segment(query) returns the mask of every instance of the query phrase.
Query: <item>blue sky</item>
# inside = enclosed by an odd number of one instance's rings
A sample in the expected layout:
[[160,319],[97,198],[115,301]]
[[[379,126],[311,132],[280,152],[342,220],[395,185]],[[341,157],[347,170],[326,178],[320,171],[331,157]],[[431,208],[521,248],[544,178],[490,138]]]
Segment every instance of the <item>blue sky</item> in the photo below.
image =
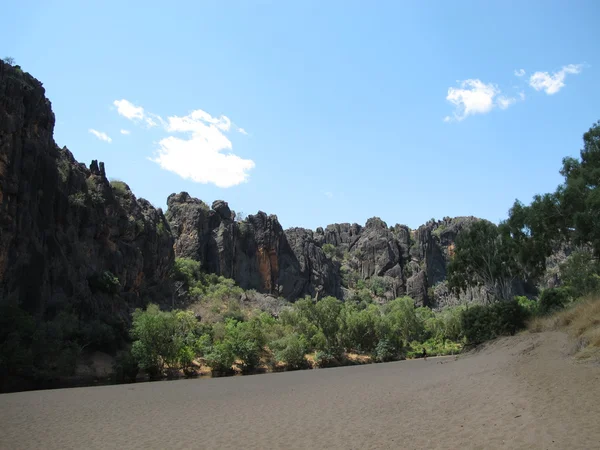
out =
[[43,82],[57,118],[55,138],[60,146],[66,145],[80,162],[105,161],[109,178],[126,180],[134,193],[165,209],[168,194],[185,190],[209,203],[218,198],[228,201],[232,209],[249,214],[259,210],[277,214],[284,227],[299,226],[314,228],[336,222],[364,222],[377,215],[389,224],[402,223],[415,227],[434,217],[473,215],[496,221],[503,219],[516,197],[528,203],[533,194],[552,191],[562,179],[558,173],[563,156],[578,155],[582,135],[600,116],[600,54],[599,3],[595,1],[460,2],[258,1],[123,2],[39,1],[20,2],[9,0],[2,8],[5,20],[0,28],[0,54],[13,56],[20,65]]

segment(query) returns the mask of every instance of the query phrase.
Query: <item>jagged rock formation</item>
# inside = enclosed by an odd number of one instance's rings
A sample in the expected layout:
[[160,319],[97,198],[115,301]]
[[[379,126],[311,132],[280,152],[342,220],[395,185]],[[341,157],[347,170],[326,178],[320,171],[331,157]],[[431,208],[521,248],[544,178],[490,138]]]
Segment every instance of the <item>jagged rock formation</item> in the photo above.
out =
[[[418,304],[428,306],[441,306],[451,300],[448,292],[436,299],[431,288],[445,280],[447,264],[451,255],[454,241],[459,231],[477,219],[470,217],[433,221],[414,231],[403,225],[389,226],[379,218],[369,219],[364,227],[356,224],[335,224],[313,231],[301,228],[292,228],[284,231],[275,216],[260,212],[240,222],[233,221],[235,215],[224,200],[215,201],[210,209],[205,203],[184,192],[169,196],[167,215],[175,241],[175,252],[178,257],[188,257],[201,262],[205,270],[234,279],[241,287],[283,296],[291,301],[306,295],[316,296],[331,295],[343,298],[349,296],[353,284],[343,281],[342,272],[351,273],[364,281],[378,276],[385,280],[386,290],[384,296],[390,298],[407,294],[414,298]],[[335,251],[328,255],[324,250],[326,244]]]
[[233,279],[243,288],[282,296],[292,301],[306,294],[311,295],[321,292],[325,295],[339,295],[339,285],[336,281],[334,263],[327,258],[309,230],[295,229],[285,233],[275,215],[268,216],[263,212],[248,216],[244,221],[234,222],[235,215],[224,201],[215,201],[211,209],[202,201],[191,197],[185,192],[169,195],[167,215],[175,241],[176,256],[191,258],[200,262],[205,270]]
[[145,200],[135,198],[125,183],[109,183],[102,163],[92,162],[89,169],[75,160],[67,148],[58,148],[53,139],[54,115],[41,83],[27,73],[0,61],[0,302],[14,302],[38,318],[48,317],[65,308],[75,311],[81,318],[96,317],[101,313],[128,318],[131,307],[169,296],[168,275],[174,259],[173,242],[168,224],[162,213]]

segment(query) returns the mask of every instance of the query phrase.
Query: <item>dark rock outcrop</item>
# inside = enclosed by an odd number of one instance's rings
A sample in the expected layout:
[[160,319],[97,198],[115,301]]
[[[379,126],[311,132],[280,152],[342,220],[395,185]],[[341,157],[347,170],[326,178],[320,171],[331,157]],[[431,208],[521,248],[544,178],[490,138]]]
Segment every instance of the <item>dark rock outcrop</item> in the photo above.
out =
[[231,219],[232,214],[226,202],[220,200],[214,202],[210,210],[205,203],[184,193],[169,195],[167,215],[175,241],[176,256],[191,258],[200,262],[205,270],[234,279],[243,289],[254,289],[261,292],[280,295],[290,300],[294,300],[305,295],[315,295],[319,292],[325,295],[339,295],[339,273],[331,260],[326,257],[310,230],[294,229],[285,234],[276,216],[259,212],[255,215],[249,215],[244,221],[236,222]]
[[40,318],[51,316],[64,308],[76,311],[80,317],[96,317],[102,313],[121,316],[128,321],[130,309],[151,300],[169,297],[168,275],[174,259],[173,242],[168,224],[162,213],[145,200],[135,198],[125,183],[109,183],[106,177],[104,165],[93,161],[89,169],[76,161],[69,150],[58,148],[53,139],[54,115],[41,83],[28,74],[0,61],[0,302],[17,302],[23,309]]

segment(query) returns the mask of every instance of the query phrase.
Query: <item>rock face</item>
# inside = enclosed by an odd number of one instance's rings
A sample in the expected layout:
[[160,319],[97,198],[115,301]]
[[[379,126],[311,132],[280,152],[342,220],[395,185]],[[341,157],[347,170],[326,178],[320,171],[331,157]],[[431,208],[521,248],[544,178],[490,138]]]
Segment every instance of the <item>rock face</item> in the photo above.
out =
[[243,288],[282,296],[292,301],[304,295],[314,295],[318,292],[328,295],[339,295],[339,277],[334,262],[327,258],[309,230],[293,229],[285,234],[276,216],[261,212],[247,217],[244,221],[236,222],[231,218],[235,216],[224,201],[215,201],[211,208],[200,200],[190,197],[187,192],[169,195],[167,215],[175,241],[175,252],[177,257],[191,258],[200,262],[205,270],[233,279]]
[[[355,278],[362,280],[381,278],[386,289],[385,296],[391,298],[401,295],[411,295],[420,306],[441,306],[454,301],[448,291],[438,290],[441,294],[436,297],[433,287],[444,282],[455,239],[459,231],[477,219],[469,217],[432,221],[413,231],[403,225],[389,226],[379,218],[369,219],[364,227],[356,224],[335,224],[313,231],[301,228],[292,228],[284,231],[275,216],[261,212],[237,223],[232,219],[235,215],[224,200],[215,201],[210,209],[206,203],[183,192],[169,196],[167,216],[175,241],[175,256],[192,258],[200,262],[205,270],[233,279],[243,288],[282,296],[292,301],[305,295],[347,297],[351,286],[343,281],[342,273],[352,273]],[[326,245],[333,253],[323,251]]]
[[0,302],[15,301],[24,309],[40,318],[51,316],[63,308],[75,309],[80,317],[95,317],[103,313],[128,317],[131,308],[169,295],[168,275],[174,259],[173,242],[168,224],[162,213],[145,200],[135,198],[125,183],[111,183],[107,180],[103,163],[92,162],[89,169],[76,161],[69,150],[58,148],[53,139],[54,115],[41,83],[21,70],[0,62]]

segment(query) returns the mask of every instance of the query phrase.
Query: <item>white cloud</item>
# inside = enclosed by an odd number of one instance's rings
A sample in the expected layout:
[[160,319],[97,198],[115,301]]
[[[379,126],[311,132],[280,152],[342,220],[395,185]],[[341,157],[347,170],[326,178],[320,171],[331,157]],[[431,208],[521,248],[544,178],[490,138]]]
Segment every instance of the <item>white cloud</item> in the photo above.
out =
[[[486,84],[478,79],[469,79],[461,82],[459,88],[449,87],[446,99],[455,106],[454,119],[460,121],[470,115],[487,113],[493,109],[495,96],[500,93],[499,89],[492,83]],[[444,121],[448,121],[453,120],[444,118]]]
[[515,103],[516,103],[517,99],[513,97],[500,96],[497,100],[497,103],[501,110],[502,109],[506,109]]
[[106,133],[98,131],[94,129],[89,129],[89,132],[94,135],[99,139],[106,142],[110,143],[113,141],[112,140]]
[[121,134],[125,135],[129,135],[130,133],[130,131],[125,129],[121,129],[120,132]]
[[244,135],[248,135],[247,131],[243,128],[238,128],[238,132]]
[[[232,121],[226,116],[214,117],[200,109],[195,110],[185,116],[176,116],[168,117],[166,121],[160,116],[146,111],[140,106],[136,106],[126,99],[113,101],[119,114],[138,123],[144,124],[146,128],[156,127],[160,124],[169,134],[184,133],[188,136],[184,138],[171,135],[160,140],[155,156],[150,158],[164,169],[171,171],[186,179],[201,183],[212,183],[219,187],[230,187],[248,181],[249,171],[255,167],[255,163],[251,160],[242,158],[232,153],[232,144],[225,134],[232,130]],[[233,129],[243,134],[248,134],[244,129],[233,126]]]
[[242,158],[230,152],[232,148],[231,141],[223,134],[231,129],[231,122],[229,118],[223,115],[216,118],[202,110],[196,110],[185,116],[181,117],[177,116],[168,117],[165,128],[169,133],[187,133],[187,138],[169,136],[159,141],[159,146],[155,157],[150,159],[159,164],[162,168],[175,173],[183,178],[204,184],[211,183],[224,188],[234,186],[247,181],[249,177],[249,171],[255,167],[255,163],[251,160]]
[[514,75],[518,77],[521,77],[525,75],[526,73],[524,69],[518,69],[514,70]]
[[564,66],[558,71],[551,74],[547,72],[536,72],[529,78],[529,85],[537,91],[543,90],[547,95],[552,95],[558,92],[561,88],[565,86],[564,80],[565,80],[567,74],[576,74],[580,73],[583,67],[581,64],[569,64],[571,65]]
[[113,103],[117,108],[118,114],[131,120],[140,120],[144,118],[144,110],[142,107],[136,106],[127,100],[123,99],[119,100],[115,100]]
[[328,191],[324,192],[324,194],[327,198],[331,199],[334,196],[332,192]]

